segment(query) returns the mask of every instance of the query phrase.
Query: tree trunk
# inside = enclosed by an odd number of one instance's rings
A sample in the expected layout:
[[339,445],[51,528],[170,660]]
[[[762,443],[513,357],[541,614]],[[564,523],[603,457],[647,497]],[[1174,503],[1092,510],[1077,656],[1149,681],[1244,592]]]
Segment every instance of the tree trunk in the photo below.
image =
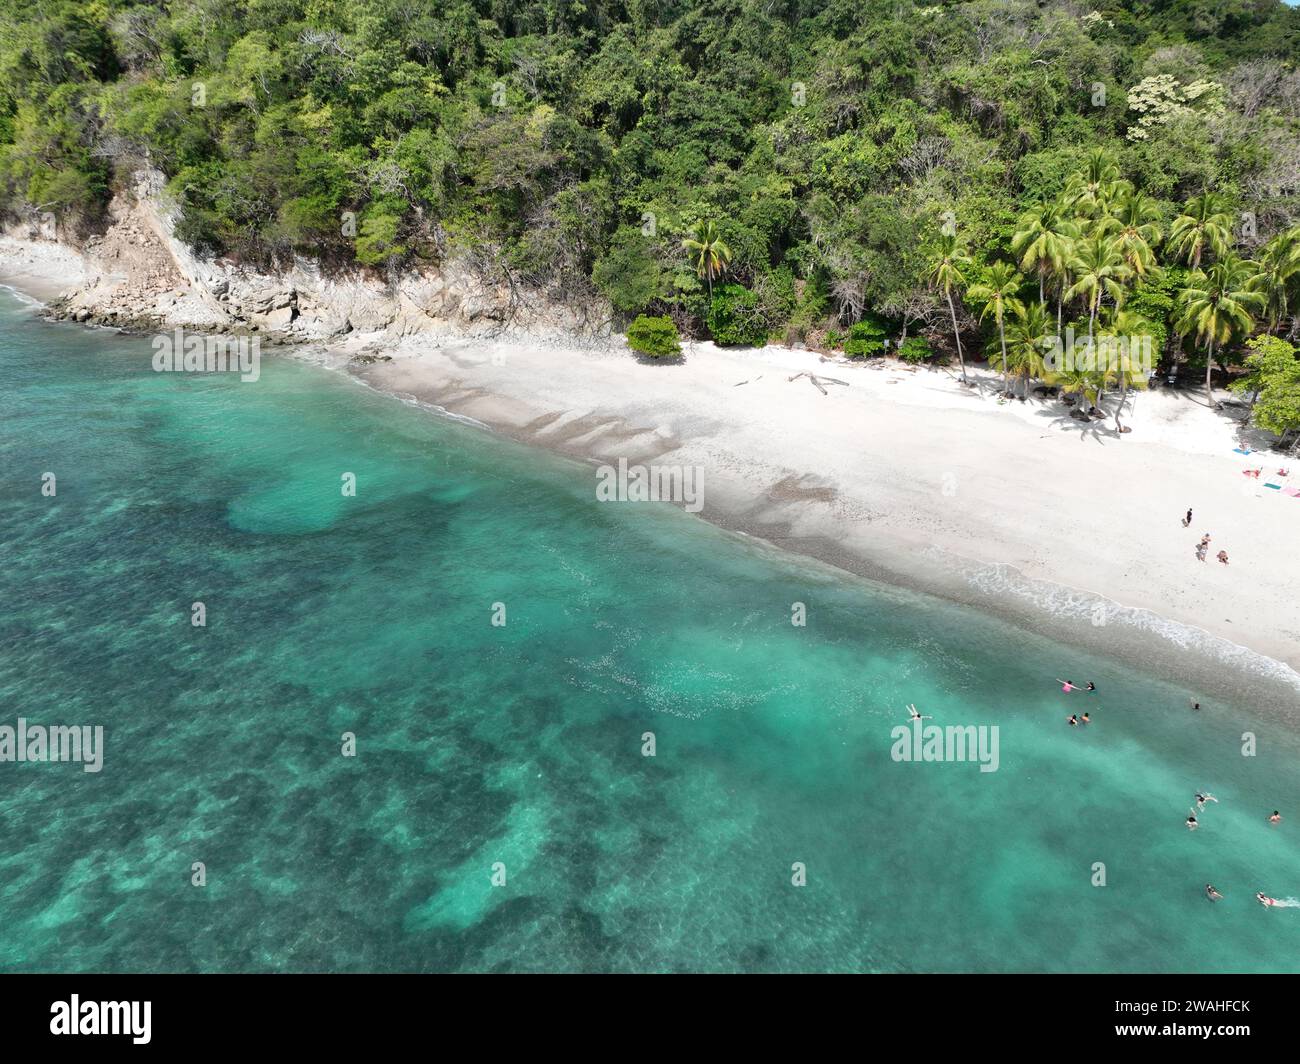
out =
[[1127,376],[1126,374],[1121,377],[1121,393],[1118,405],[1115,414],[1116,432],[1122,435],[1121,413],[1127,396]]
[[1215,407],[1212,392],[1212,375],[1214,356],[1214,340],[1211,338],[1208,351],[1207,360],[1206,386],[1207,400],[1211,410]]
[[1004,325],[1000,316],[998,323],[999,327],[1002,357],[1002,369],[1004,381],[1004,389],[1009,395],[1010,389],[1007,361],[1007,352]]
[[962,382],[967,382],[966,371],[955,311],[955,308],[950,289],[945,292],[948,303],[954,331],[954,337],[961,367]]

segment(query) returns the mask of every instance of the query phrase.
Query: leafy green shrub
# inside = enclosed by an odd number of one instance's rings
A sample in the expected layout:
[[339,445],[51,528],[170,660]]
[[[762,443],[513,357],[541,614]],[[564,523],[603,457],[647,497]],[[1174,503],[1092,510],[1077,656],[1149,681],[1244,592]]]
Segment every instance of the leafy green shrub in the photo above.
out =
[[666,316],[655,317],[640,315],[630,324],[627,333],[628,344],[634,350],[652,357],[670,357],[680,355],[681,350],[677,328],[670,318]]
[[882,323],[872,318],[866,318],[850,327],[848,339],[844,344],[845,354],[853,358],[867,357],[881,353],[885,346],[886,331]]
[[917,364],[930,360],[935,356],[935,352],[927,340],[918,336],[908,336],[900,345],[897,351],[897,357],[910,364]]
[[751,291],[740,285],[732,283],[715,288],[707,319],[707,324],[714,341],[721,345],[760,346],[766,342],[769,329],[759,310],[758,297]]
[[844,339],[844,335],[834,328],[826,330],[825,339],[825,343],[828,348],[834,349],[840,347]]

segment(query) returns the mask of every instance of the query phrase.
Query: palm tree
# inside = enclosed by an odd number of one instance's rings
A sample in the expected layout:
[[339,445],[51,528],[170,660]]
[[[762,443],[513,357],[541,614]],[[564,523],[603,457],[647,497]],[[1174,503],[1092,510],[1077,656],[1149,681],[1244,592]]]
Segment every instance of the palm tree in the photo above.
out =
[[707,280],[710,299],[712,301],[712,285],[714,277],[722,274],[731,260],[732,254],[713,221],[707,221],[697,225],[693,239],[687,238],[682,241],[682,247],[696,253],[696,269],[699,276]]
[[1158,222],[1161,215],[1159,207],[1149,196],[1128,186],[1114,203],[1112,213],[1100,224],[1101,233],[1115,235],[1120,252],[1129,268],[1136,277],[1141,278],[1156,268],[1154,249],[1161,241],[1162,235]]
[[1089,341],[1091,346],[1097,315],[1104,295],[1109,294],[1117,306],[1122,302],[1124,291],[1122,283],[1132,274],[1119,249],[1118,240],[1097,235],[1082,242],[1077,248],[1069,266],[1075,280],[1065,297],[1086,296],[1089,313]]
[[1050,320],[1043,305],[1030,302],[1013,308],[1005,339],[1007,363],[1012,374],[1022,379],[1022,393],[1027,399],[1029,380],[1046,376],[1045,351],[1045,342],[1051,335]]
[[1107,202],[1115,193],[1120,180],[1120,171],[1114,156],[1104,149],[1095,149],[1088,155],[1083,171],[1075,174],[1068,180],[1065,194],[1068,202],[1079,215],[1092,218],[1104,214]]
[[1067,215],[1067,205],[1059,201],[1045,201],[1026,212],[1020,218],[1011,243],[1011,251],[1020,257],[1020,268],[1038,274],[1040,304],[1045,305],[1045,280],[1050,276],[1058,275],[1069,257],[1071,241],[1080,235],[1077,225]]
[[1193,269],[1198,269],[1204,252],[1208,249],[1217,257],[1225,255],[1229,246],[1232,220],[1226,197],[1216,193],[1208,192],[1188,200],[1183,212],[1173,222],[1170,231],[1170,247],[1175,255],[1186,260]]
[[967,297],[975,301],[985,303],[980,315],[981,322],[992,312],[995,318],[999,333],[1002,357],[1002,370],[1005,390],[1009,391],[1006,338],[1004,320],[1006,311],[1023,311],[1023,304],[1017,295],[1023,283],[1023,278],[1010,263],[999,262],[989,266],[984,283],[973,286],[968,290]]
[[1259,270],[1252,279],[1252,285],[1265,297],[1265,310],[1270,333],[1276,331],[1281,321],[1287,317],[1290,304],[1290,292],[1300,277],[1300,225],[1274,237],[1265,247],[1259,261]]
[[1251,281],[1258,269],[1258,264],[1229,255],[1211,266],[1208,271],[1196,270],[1189,279],[1189,284],[1179,295],[1180,314],[1178,324],[1184,333],[1195,331],[1197,338],[1208,341],[1206,381],[1207,400],[1213,408],[1212,375],[1215,349],[1231,341],[1234,336],[1248,333],[1255,325],[1250,309],[1262,307],[1265,301],[1261,293],[1251,287]]
[[971,265],[971,260],[959,243],[956,234],[951,232],[941,232],[928,275],[930,284],[934,287],[943,291],[949,307],[963,383],[967,382],[966,371],[952,292],[953,288],[965,283],[961,270]]
[[1153,330],[1151,324],[1142,316],[1132,311],[1117,309],[1111,317],[1109,327],[1103,335],[1105,340],[1113,342],[1117,350],[1118,358],[1110,366],[1109,379],[1118,381],[1121,391],[1119,402],[1114,413],[1116,430],[1120,435],[1125,431],[1120,420],[1129,389],[1142,390],[1146,388],[1151,367],[1148,360],[1140,360],[1133,351],[1134,343],[1150,345]]

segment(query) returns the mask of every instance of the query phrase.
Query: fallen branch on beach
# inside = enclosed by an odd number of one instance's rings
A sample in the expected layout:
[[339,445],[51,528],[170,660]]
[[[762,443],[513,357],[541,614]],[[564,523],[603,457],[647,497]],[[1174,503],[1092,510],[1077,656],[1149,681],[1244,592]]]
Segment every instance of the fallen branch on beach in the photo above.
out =
[[809,372],[802,372],[793,376],[789,377],[787,382],[792,382],[802,377],[807,377],[813,385],[824,395],[829,394],[824,386],[827,383],[844,386],[848,386],[848,382],[834,378],[824,377],[820,378]]

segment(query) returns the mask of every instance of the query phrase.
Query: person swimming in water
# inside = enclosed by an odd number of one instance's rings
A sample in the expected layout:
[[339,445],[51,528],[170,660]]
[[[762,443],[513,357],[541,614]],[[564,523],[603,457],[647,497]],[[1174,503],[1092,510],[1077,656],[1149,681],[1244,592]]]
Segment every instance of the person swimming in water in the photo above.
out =
[[1091,724],[1090,715],[1086,712],[1084,712],[1081,717],[1081,722],[1084,724]]
[[1072,726],[1078,726],[1079,722],[1077,716],[1072,714],[1068,719],[1068,723]]
[[1207,792],[1203,794],[1198,792],[1195,796],[1195,799],[1198,812],[1202,811],[1207,801],[1214,801],[1217,805],[1217,798]]
[[909,716],[909,720],[914,721],[919,721],[927,719],[934,719],[929,715],[921,715],[914,705],[915,704],[908,704]]
[[1063,680],[1057,678],[1058,683],[1062,684],[1062,691],[1068,693],[1078,689],[1068,680]]
[[1277,904],[1277,900],[1267,896],[1261,892],[1256,892],[1256,898],[1266,907],[1270,907]]
[[1096,686],[1094,682],[1089,681],[1086,686],[1086,692],[1093,692],[1096,690]]
[[1185,822],[1188,829],[1193,830],[1197,829],[1198,824],[1196,816],[1194,812],[1190,812],[1190,814]]
[[1268,819],[1270,824],[1275,825],[1281,822],[1280,812],[1275,809]]
[[1212,884],[1206,884],[1205,888],[1208,899],[1212,901],[1222,900],[1223,896]]

